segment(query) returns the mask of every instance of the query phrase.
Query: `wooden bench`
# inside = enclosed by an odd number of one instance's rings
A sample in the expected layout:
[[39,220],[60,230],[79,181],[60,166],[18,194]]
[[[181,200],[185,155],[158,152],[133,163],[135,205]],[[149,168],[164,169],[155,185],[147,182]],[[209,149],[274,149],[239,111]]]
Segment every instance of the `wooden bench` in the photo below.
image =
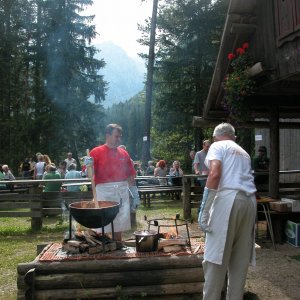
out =
[[11,189],[2,189],[0,190],[0,194],[13,193],[29,193],[29,188],[21,187],[15,187]]
[[161,185],[163,186],[157,185],[150,185],[148,186],[142,186],[138,187],[138,190],[139,194],[144,206],[150,207],[151,203],[151,195],[154,195],[164,193],[170,193],[172,197],[177,196],[179,199],[182,191],[182,187],[180,186],[169,186]]
[[38,231],[42,228],[43,220],[45,216],[57,215],[62,214],[65,204],[68,205],[74,202],[84,200],[92,200],[92,191],[86,192],[53,192],[30,194],[24,194],[12,193],[4,194],[0,195],[0,217],[31,217],[31,229],[34,231]]

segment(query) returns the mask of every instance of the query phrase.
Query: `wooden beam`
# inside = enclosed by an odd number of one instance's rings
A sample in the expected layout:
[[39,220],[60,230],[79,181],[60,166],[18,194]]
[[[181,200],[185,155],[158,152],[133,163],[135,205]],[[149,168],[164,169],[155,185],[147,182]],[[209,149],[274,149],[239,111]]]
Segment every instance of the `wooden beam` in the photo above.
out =
[[269,196],[275,199],[279,199],[279,151],[280,147],[279,138],[279,127],[278,108],[274,107],[272,107],[270,113],[270,131],[269,129],[270,135],[270,156],[269,179]]
[[[194,127],[209,128],[214,127],[221,123],[222,122],[226,122],[226,119],[215,119],[217,118],[211,119],[195,116],[194,116],[192,122],[192,126]],[[267,121],[253,121],[249,122],[245,122],[238,124],[240,125],[235,125],[236,128],[270,128],[270,126],[271,122]],[[282,129],[300,129],[300,122],[279,122],[279,128]]]
[[257,26],[254,24],[249,24],[237,23],[233,23],[231,24],[230,33],[233,34],[242,34],[249,33],[251,34],[255,32]]

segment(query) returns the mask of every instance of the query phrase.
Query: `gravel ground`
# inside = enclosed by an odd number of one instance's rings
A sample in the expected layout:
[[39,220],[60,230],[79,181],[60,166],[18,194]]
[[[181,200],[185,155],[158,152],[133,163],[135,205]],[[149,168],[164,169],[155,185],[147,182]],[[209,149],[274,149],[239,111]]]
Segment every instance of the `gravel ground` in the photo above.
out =
[[[300,300],[300,247],[295,247],[286,243],[281,245],[276,243],[276,250],[273,249],[272,244],[269,239],[259,238],[256,243],[262,247],[256,251],[257,258],[255,267],[250,266],[245,287],[245,295],[244,299],[251,300],[265,300],[269,299],[284,300]],[[201,233],[198,228],[198,224],[191,224],[190,231],[191,236],[201,236]]]
[[276,245],[278,249],[274,250],[270,245],[265,245],[258,242],[262,248],[257,251],[257,256],[256,267],[249,267],[246,285],[246,290],[254,296],[252,299],[275,299],[286,300],[291,299],[300,300],[300,249],[288,244]]

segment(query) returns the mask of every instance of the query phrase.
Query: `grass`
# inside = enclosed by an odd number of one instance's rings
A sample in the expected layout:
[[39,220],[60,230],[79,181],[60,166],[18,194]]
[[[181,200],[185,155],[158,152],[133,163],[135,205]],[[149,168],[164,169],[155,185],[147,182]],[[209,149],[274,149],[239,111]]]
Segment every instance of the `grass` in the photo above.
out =
[[[0,218],[0,225],[0,299],[3,300],[13,300],[17,299],[17,264],[22,263],[29,262],[35,259],[38,244],[47,244],[53,242],[61,242],[68,231],[68,221],[63,221],[61,217],[46,217],[43,221],[43,228],[41,232],[33,233],[30,228],[31,224],[30,218]],[[181,201],[175,200],[171,200],[166,197],[158,197],[153,200],[150,208],[146,208],[141,205],[137,212],[137,229],[147,229],[147,224],[144,217],[148,219],[159,218],[164,218],[174,217],[178,213],[183,216]],[[128,238],[134,230],[132,230],[123,236]]]

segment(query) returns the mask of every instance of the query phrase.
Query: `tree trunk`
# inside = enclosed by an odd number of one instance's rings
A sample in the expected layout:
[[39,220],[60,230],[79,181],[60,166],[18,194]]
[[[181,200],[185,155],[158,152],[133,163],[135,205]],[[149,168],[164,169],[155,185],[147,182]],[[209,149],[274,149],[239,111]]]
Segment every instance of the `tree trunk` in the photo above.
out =
[[152,96],[153,82],[154,64],[155,54],[154,50],[155,46],[155,38],[157,18],[157,14],[158,0],[153,0],[153,6],[151,24],[151,26],[149,52],[147,71],[146,93],[145,114],[145,134],[143,140],[143,144],[142,161],[145,167],[147,165],[147,161],[151,159],[150,150],[150,141],[151,119],[151,110]]

